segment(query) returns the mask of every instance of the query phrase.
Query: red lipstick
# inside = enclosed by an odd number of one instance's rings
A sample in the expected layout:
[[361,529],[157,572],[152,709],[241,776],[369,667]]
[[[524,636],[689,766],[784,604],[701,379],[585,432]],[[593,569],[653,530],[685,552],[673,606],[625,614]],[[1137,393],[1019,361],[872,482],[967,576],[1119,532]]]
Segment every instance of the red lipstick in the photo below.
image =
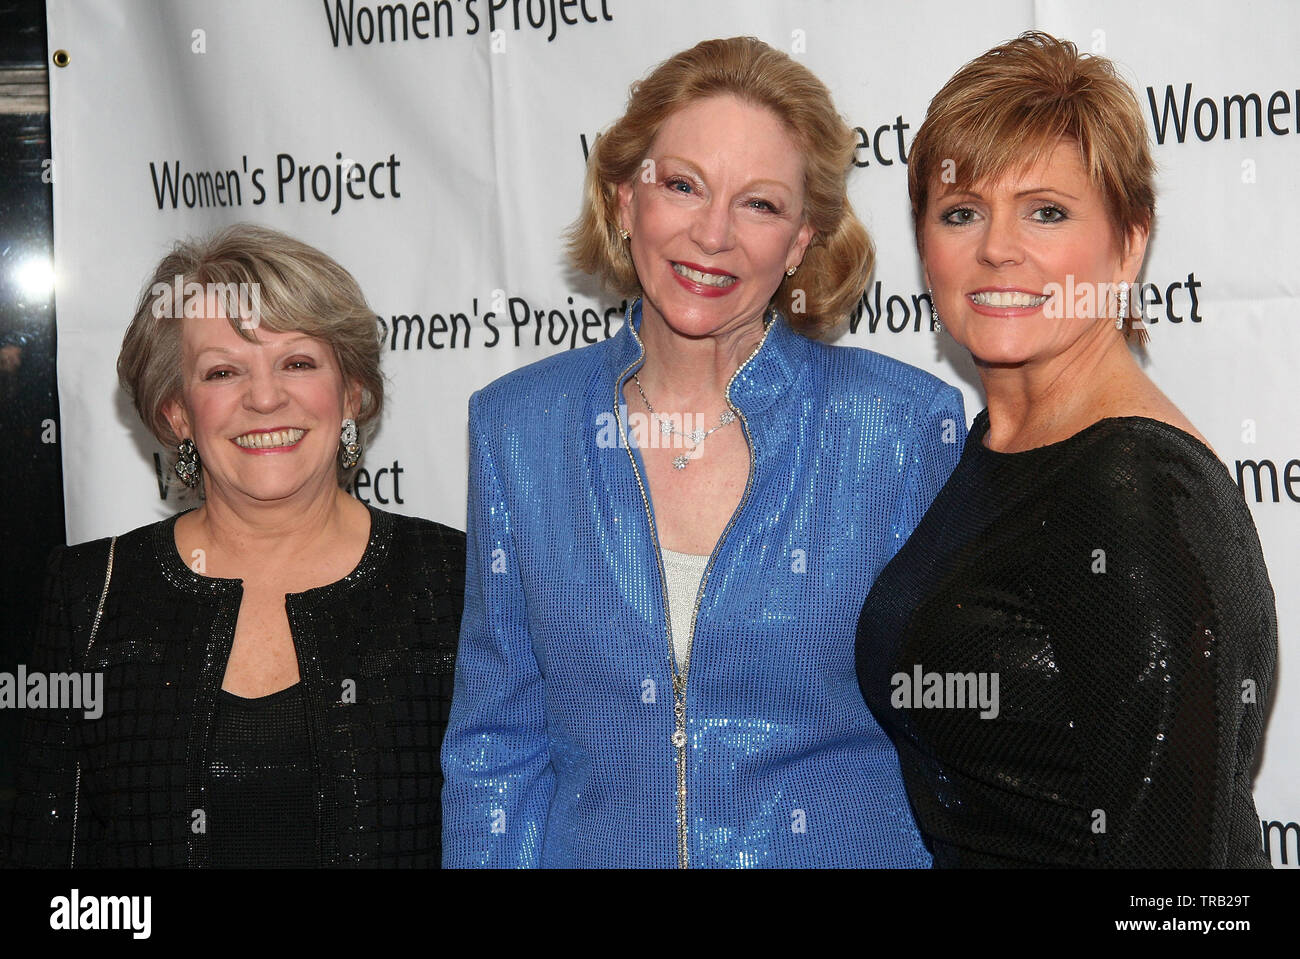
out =
[[682,275],[669,265],[673,276],[681,286],[693,294],[710,298],[722,297],[730,293],[739,286],[739,280],[728,272],[712,269],[696,264],[685,261],[673,261],[675,264],[700,273],[715,276],[731,277],[735,281],[725,286],[717,286],[701,283]]

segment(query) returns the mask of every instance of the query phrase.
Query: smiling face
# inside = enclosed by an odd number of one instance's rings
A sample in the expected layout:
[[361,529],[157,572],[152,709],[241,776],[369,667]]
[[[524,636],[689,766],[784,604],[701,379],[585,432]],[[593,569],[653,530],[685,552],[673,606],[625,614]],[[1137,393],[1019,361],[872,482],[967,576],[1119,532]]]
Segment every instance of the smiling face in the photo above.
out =
[[685,336],[702,336],[726,334],[758,323],[790,266],[798,266],[815,231],[804,220],[803,189],[804,163],[799,149],[774,113],[726,95],[693,102],[670,116],[657,133],[641,175],[619,187],[621,227],[631,232],[630,250],[643,294],[643,319],[664,323]]
[[1146,232],[1135,228],[1123,250],[1101,192],[1088,178],[1074,141],[1063,141],[1033,166],[971,191],[953,191],[950,186],[934,183],[920,228],[919,241],[927,281],[944,328],[983,365],[1015,365],[1067,360],[1087,349],[1107,347],[1116,338],[1114,289],[1120,281],[1134,282],[1145,251]]
[[337,489],[336,462],[342,419],[356,416],[360,389],[346,389],[333,349],[326,342],[300,332],[273,332],[263,327],[256,331],[256,343],[243,339],[223,316],[182,319],[182,396],[164,409],[176,435],[194,439],[204,470],[205,492],[209,500],[273,502],[312,497]]

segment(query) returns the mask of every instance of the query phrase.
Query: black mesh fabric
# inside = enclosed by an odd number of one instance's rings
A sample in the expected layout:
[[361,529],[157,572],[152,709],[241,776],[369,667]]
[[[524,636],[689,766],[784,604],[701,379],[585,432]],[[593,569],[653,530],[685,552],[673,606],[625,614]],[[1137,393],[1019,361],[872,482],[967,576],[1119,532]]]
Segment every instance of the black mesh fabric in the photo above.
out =
[[[71,862],[75,816],[77,867],[210,867],[212,857],[207,826],[211,749],[217,703],[242,594],[240,581],[199,576],[185,565],[174,546],[174,517],[119,537],[110,591],[95,642],[86,653],[91,624],[104,580],[108,540],[56,550],[50,559],[41,635],[30,671],[92,670],[104,676],[103,715],[93,720],[76,710],[32,709],[25,717],[9,855],[10,865],[65,866]],[[452,694],[455,647],[463,604],[465,534],[428,521],[371,510],[371,537],[358,568],[339,582],[286,597],[286,610],[297,652],[315,782],[316,864],[323,866],[438,866],[440,862],[440,746]]]
[[[1139,417],[1104,419],[1061,443],[1010,455],[985,448],[987,410],[975,420],[960,464],[909,540],[875,582],[860,616],[857,645],[858,678],[865,700],[898,749],[908,795],[936,866],[1267,867],[1250,786],[1277,656],[1275,599],[1249,509],[1228,471],[1202,443],[1170,425]],[[960,699],[982,678],[987,692],[998,677],[997,713]],[[941,678],[943,693],[926,698],[911,688],[937,690],[931,672]]]
[[209,764],[209,800],[206,827],[210,834],[211,866],[218,868],[309,868],[318,865],[316,804],[317,764],[313,761],[301,681],[279,692],[256,698],[243,698],[223,690],[219,692]]

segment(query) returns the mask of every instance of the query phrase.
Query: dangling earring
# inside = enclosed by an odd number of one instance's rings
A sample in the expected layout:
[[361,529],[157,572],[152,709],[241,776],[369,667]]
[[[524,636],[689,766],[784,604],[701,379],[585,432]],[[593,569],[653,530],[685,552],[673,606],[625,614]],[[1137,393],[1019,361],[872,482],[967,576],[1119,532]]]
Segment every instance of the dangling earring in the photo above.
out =
[[1127,322],[1129,310],[1129,283],[1125,281],[1121,281],[1118,285],[1117,297],[1118,301],[1116,324],[1116,330],[1124,330]]
[[932,290],[928,290],[931,301],[931,320],[933,330],[937,333],[941,333],[943,329],[935,304],[934,297]]
[[361,454],[361,448],[358,443],[356,424],[353,418],[345,418],[342,422],[340,441],[341,448],[339,455],[340,463],[343,469],[350,469],[358,464]]
[[201,464],[197,448],[192,439],[187,437],[182,440],[177,446],[178,459],[175,467],[175,471],[179,479],[189,488],[195,488],[198,484]]

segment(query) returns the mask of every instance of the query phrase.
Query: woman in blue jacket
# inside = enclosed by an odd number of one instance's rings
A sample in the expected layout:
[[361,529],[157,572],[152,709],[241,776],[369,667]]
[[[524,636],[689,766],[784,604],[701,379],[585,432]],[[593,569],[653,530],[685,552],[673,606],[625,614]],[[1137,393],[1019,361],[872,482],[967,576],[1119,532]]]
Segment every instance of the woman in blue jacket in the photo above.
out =
[[926,373],[868,351],[815,341],[849,311],[871,271],[873,248],[845,195],[854,141],[823,85],[802,66],[751,37],[708,41],[665,62],[634,90],[625,116],[600,138],[589,160],[584,209],[570,242],[574,261],[634,300],[621,332],[606,342],[544,360],[500,379],[471,398],[467,590],[452,711],[443,749],[445,866],[929,866],[930,860],[911,816],[895,753],[858,693],[853,657],[856,616],[876,575],[906,539],[959,458],[965,421],[959,392]]

